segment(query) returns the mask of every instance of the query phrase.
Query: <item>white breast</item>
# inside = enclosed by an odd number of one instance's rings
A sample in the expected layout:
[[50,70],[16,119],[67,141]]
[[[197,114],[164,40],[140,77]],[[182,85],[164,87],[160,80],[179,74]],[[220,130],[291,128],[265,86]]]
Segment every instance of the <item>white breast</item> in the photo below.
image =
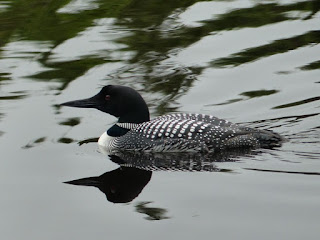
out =
[[109,136],[105,131],[100,137],[98,141],[98,143],[99,145],[104,147],[109,148],[111,147],[112,149],[115,139],[115,137]]

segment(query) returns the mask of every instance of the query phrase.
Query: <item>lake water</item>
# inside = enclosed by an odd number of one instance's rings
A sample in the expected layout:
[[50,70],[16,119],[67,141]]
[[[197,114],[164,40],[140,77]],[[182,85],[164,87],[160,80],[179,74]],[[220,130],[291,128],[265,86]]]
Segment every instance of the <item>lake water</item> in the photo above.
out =
[[[0,138],[1,160],[0,237],[7,240],[26,239],[203,239],[207,238],[228,239],[319,239],[320,232],[320,1],[314,0],[290,1],[286,0],[254,1],[245,0],[217,1],[181,1],[75,0],[71,1],[31,0],[0,0]],[[260,149],[249,153],[222,155],[206,159],[202,156],[166,155],[119,159],[110,159],[90,139],[98,137],[116,121],[114,117],[92,109],[59,108],[58,103],[94,96],[102,85],[115,84],[131,86],[140,92],[148,104],[152,117],[175,112],[195,112],[209,114],[248,126],[276,131],[289,140],[282,147],[270,150]],[[77,186],[69,183],[95,186]],[[89,143],[77,144],[85,139]]]

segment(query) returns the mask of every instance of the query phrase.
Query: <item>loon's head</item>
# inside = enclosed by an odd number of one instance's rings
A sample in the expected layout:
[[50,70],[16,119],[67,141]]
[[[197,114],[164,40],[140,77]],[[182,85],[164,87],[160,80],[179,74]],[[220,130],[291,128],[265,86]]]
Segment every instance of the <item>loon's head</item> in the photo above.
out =
[[144,100],[138,92],[133,89],[129,87],[114,85],[108,85],[103,87],[99,93],[92,97],[87,99],[78,100],[66,102],[60,105],[65,106],[83,108],[95,108],[99,110],[110,114],[114,116],[119,118],[119,122],[136,123],[141,123],[150,120],[148,108]]

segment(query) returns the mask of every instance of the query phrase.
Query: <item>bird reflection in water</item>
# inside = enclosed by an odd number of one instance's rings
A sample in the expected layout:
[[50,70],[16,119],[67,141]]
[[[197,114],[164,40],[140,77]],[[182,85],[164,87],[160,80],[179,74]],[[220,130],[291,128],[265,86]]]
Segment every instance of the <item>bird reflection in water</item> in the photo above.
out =
[[[149,182],[154,171],[191,172],[232,172],[232,169],[225,169],[217,167],[216,163],[221,162],[236,162],[240,156],[250,156],[258,152],[253,152],[248,149],[238,149],[230,151],[222,151],[211,154],[191,153],[151,153],[135,152],[121,151],[111,152],[106,149],[102,148],[102,152],[109,155],[110,160],[121,166],[116,169],[97,176],[79,179],[66,182],[68,184],[86,186],[92,186],[96,187],[105,194],[108,201],[115,203],[128,203],[135,199]],[[145,219],[150,220],[160,220],[170,218],[166,215],[168,210],[161,208],[148,206],[153,202],[143,201],[135,204],[136,212],[142,213],[146,215]],[[87,143],[83,141],[79,144]]]
[[[229,169],[218,168],[215,163],[220,162],[232,162],[237,161],[237,157],[247,155],[250,150],[227,151],[219,152],[214,154],[206,155],[199,153],[150,153],[118,151],[116,152],[108,152],[110,160],[121,166],[114,170],[106,172],[100,176],[89,177],[66,182],[65,183],[69,184],[87,186],[92,186],[96,187],[106,195],[108,201],[115,203],[126,203],[130,202],[138,196],[149,182],[153,171],[173,171],[196,172],[233,172]],[[144,204],[140,206],[145,208],[147,204]]]

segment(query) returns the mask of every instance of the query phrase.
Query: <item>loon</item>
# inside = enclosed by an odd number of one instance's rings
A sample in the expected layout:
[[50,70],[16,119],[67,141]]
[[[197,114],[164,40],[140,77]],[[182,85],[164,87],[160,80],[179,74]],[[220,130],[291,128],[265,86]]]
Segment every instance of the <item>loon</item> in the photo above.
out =
[[135,90],[129,87],[116,85],[108,85],[103,87],[99,93],[91,98],[66,102],[60,105],[65,106],[83,108],[95,108],[101,111],[112,115],[118,118],[118,122],[101,135],[98,141],[99,145],[111,150],[130,150],[148,152],[213,152],[227,149],[242,148],[270,148],[281,146],[283,139],[280,135],[269,130],[261,130],[253,128],[245,127],[230,122],[210,115],[185,113],[176,113],[157,117],[151,120],[147,104],[139,93]]

